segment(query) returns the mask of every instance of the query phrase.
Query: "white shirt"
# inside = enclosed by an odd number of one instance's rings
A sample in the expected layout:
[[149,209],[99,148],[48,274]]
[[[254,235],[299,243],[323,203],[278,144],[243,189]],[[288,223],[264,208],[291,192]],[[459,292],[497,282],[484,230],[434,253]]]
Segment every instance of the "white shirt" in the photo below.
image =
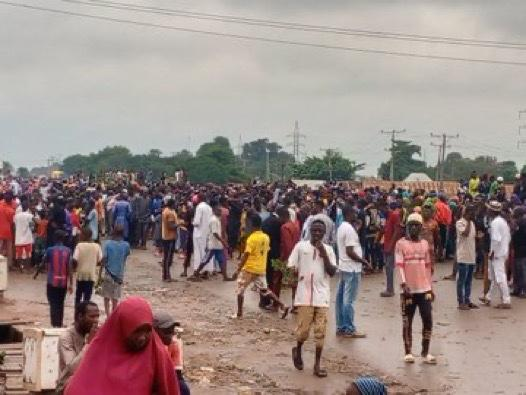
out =
[[500,216],[496,216],[491,223],[490,228],[491,245],[490,249],[494,254],[494,258],[507,258],[509,253],[509,246],[511,239],[510,229],[509,226],[504,218]]
[[22,212],[24,211],[16,213],[14,217],[15,231],[15,245],[19,246],[33,243],[33,236],[30,224],[33,222],[33,216],[29,211]]
[[202,202],[197,205],[195,214],[193,222],[194,228],[193,235],[198,238],[200,237],[204,238],[208,237],[209,231],[209,224],[213,214],[212,208],[205,202]]
[[[310,241],[300,241],[295,246],[288,260],[288,267],[295,268],[298,274],[298,284],[294,304],[296,306],[330,307],[330,276],[326,273],[323,261],[319,254],[318,250],[312,245]],[[324,244],[327,254],[332,265],[336,267],[336,258],[333,249],[328,245]]]
[[460,220],[456,222],[457,238],[456,257],[458,263],[469,264],[476,264],[476,230],[475,225],[471,220],[470,232],[468,236],[463,236],[462,234],[466,229],[468,225],[468,221],[462,217]]
[[354,252],[361,258],[363,257],[363,253],[358,234],[350,222],[344,221],[337,230],[337,244],[339,259],[339,270],[346,272],[362,272],[362,263],[352,260],[347,254],[346,247],[353,247]]
[[223,245],[213,234],[217,234],[221,237],[221,224],[220,220],[217,216],[213,215],[210,221],[209,226],[209,234],[208,238],[207,247],[210,250],[223,250]]

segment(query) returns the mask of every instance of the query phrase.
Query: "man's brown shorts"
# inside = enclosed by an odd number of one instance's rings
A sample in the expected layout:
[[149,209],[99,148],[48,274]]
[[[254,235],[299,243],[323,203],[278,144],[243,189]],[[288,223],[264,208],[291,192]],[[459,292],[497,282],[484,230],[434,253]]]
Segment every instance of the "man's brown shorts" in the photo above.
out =
[[311,327],[313,325],[314,336],[317,347],[323,347],[327,324],[327,317],[329,309],[330,308],[326,307],[298,306],[296,336],[298,342],[304,342],[308,339]]
[[239,275],[237,281],[237,294],[242,296],[250,284],[254,283],[254,284],[258,291],[266,291],[268,288],[267,282],[265,274],[258,274],[247,272],[242,270]]

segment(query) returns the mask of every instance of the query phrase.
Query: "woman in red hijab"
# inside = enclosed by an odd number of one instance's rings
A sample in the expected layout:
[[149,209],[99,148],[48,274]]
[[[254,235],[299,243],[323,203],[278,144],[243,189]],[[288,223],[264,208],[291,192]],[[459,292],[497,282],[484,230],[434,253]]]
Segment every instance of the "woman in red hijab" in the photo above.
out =
[[179,389],[174,369],[166,349],[153,329],[153,317],[151,308],[147,301],[139,297],[130,297],[123,301],[107,320],[91,343],[76,372],[67,385],[65,395],[175,395],[179,395]]

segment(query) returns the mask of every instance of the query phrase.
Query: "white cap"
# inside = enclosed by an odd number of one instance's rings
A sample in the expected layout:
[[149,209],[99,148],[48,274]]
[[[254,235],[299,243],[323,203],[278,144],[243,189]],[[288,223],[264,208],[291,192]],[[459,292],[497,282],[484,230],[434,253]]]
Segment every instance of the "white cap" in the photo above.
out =
[[504,180],[502,176],[498,176],[500,177],[497,177],[497,181],[499,182],[503,182]]
[[417,222],[418,223],[423,224],[423,220],[422,216],[418,213],[413,213],[409,215],[407,219],[407,223],[413,222]]

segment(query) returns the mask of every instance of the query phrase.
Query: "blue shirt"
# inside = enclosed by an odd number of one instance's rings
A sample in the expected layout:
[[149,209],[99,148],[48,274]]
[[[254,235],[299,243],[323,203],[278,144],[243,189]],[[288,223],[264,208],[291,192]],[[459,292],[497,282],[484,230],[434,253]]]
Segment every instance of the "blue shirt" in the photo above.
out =
[[122,280],[124,273],[124,268],[126,260],[130,253],[130,246],[128,242],[121,240],[107,240],[103,245],[103,256],[106,260],[105,268],[114,276]]

